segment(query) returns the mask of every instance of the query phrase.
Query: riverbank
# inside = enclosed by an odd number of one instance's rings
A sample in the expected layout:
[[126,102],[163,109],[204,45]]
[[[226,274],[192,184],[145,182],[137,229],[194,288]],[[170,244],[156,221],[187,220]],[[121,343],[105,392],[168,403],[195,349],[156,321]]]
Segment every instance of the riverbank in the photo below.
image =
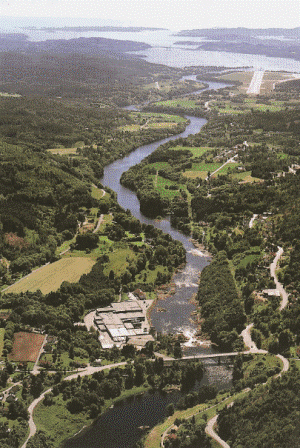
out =
[[55,398],[55,403],[49,407],[40,402],[34,410],[34,421],[38,428],[45,431],[52,439],[55,445],[61,448],[67,448],[69,443],[80,439],[85,436],[104,414],[120,404],[126,401],[142,395],[150,390],[150,386],[139,386],[130,390],[126,390],[118,397],[114,399],[106,400],[100,414],[95,418],[90,418],[88,413],[82,412],[78,414],[72,414],[67,410],[65,401],[61,397]]
[[214,256],[206,249],[205,245],[200,243],[196,240],[192,238],[190,240],[196,248],[200,250],[202,255],[205,257],[211,258]]

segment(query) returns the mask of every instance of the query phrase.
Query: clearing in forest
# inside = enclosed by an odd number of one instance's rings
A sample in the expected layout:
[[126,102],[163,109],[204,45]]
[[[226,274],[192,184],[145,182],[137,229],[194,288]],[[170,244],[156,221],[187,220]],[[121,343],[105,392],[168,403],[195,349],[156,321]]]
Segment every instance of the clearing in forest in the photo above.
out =
[[95,261],[89,258],[83,257],[71,257],[69,258],[64,258],[58,261],[38,269],[10,287],[7,291],[7,293],[19,293],[29,291],[33,292],[39,290],[44,294],[46,294],[52,291],[56,291],[65,280],[71,283],[78,282],[82,275],[91,271],[92,267],[95,263]]
[[41,348],[44,341],[45,335],[40,334],[23,332],[19,332],[14,334],[14,338],[12,351],[9,355],[9,360],[13,361],[26,362],[36,362],[39,353]]

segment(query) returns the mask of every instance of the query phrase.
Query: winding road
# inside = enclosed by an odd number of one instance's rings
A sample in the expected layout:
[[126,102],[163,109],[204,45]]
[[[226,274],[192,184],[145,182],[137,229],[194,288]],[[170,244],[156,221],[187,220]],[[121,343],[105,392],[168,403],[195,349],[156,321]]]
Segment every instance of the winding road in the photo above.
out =
[[283,253],[283,248],[279,246],[278,245],[278,250],[274,259],[271,265],[270,266],[270,272],[272,277],[273,277],[276,287],[276,288],[280,293],[282,299],[279,310],[281,311],[287,306],[288,302],[288,295],[285,290],[283,286],[278,280],[276,273],[276,270],[278,262]]
[[[276,273],[277,264],[279,260],[283,253],[283,248],[278,245],[278,250],[273,261],[270,266],[270,273],[274,280],[276,287],[279,291],[281,295],[282,299],[280,306],[280,310],[282,310],[287,306],[288,302],[288,295],[284,289],[282,284],[278,280]],[[221,447],[226,448],[231,448],[224,440],[222,440],[214,430],[214,426],[217,424],[218,414],[211,418],[208,422],[205,430],[207,434],[219,443]],[[243,338],[245,346],[249,348],[251,353],[255,353],[264,352],[264,351],[258,349],[251,337],[251,330],[254,324],[252,323],[245,328],[241,334]],[[276,357],[282,361],[283,365],[281,372],[274,377],[281,377],[282,374],[288,371],[289,367],[289,361],[281,355],[277,354]],[[251,228],[257,215],[253,215],[253,217],[250,221],[249,226]]]
[[[45,395],[51,392],[53,388],[49,388],[49,389],[45,391],[36,399],[32,402],[28,408],[29,416],[29,435],[24,443],[20,448],[26,448],[28,442],[30,438],[34,436],[36,432],[36,426],[33,419],[33,413],[36,406],[44,399]],[[107,369],[115,368],[121,366],[127,365],[127,362],[122,362],[103,366],[95,367],[88,366],[87,368],[81,371],[77,371],[76,373],[70,375],[63,380],[68,381],[75,379],[79,376],[81,377],[91,375],[96,372]]]
[[214,417],[209,420],[205,429],[205,432],[211,437],[215,440],[224,448],[230,448],[230,446],[223,440],[222,440],[214,430],[214,427],[217,422],[218,416],[218,414],[217,413]]

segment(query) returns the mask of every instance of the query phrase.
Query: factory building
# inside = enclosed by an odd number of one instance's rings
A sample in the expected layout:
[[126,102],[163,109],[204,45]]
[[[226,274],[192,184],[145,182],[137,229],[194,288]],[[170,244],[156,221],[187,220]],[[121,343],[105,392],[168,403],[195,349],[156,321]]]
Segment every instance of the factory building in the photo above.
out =
[[123,302],[112,303],[109,307],[99,308],[95,311],[94,324],[100,332],[100,336],[99,338],[102,348],[110,348],[114,345],[119,347],[127,343],[130,343],[130,339],[141,342],[142,345],[153,338],[149,334],[150,326],[146,314],[148,309],[152,303],[152,300],[136,300],[132,293],[130,296],[130,300]]

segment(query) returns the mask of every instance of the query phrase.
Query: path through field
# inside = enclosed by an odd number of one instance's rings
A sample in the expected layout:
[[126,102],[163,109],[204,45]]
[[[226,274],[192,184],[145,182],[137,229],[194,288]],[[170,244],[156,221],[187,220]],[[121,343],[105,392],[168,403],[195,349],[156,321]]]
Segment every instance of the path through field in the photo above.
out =
[[[231,163],[235,162],[234,158],[238,157],[238,154],[235,155],[231,158],[229,159],[218,168],[210,174],[210,178],[211,177],[219,171],[225,166],[229,163]],[[208,177],[205,179],[208,180]]]

